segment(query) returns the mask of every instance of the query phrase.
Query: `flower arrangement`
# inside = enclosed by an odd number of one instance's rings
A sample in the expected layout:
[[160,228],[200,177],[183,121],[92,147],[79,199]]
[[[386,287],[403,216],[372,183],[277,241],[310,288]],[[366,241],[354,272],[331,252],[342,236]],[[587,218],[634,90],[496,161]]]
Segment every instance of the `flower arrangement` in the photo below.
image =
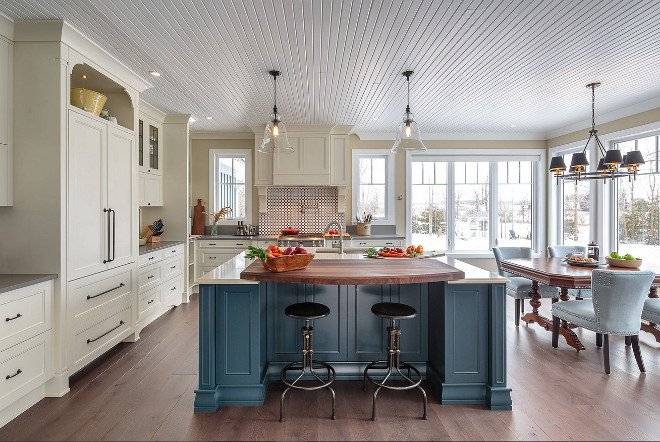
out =
[[221,210],[214,213],[212,211],[211,213],[203,212],[212,222],[212,226],[211,235],[216,235],[217,229],[217,222],[226,218],[227,215],[232,212],[232,208],[229,206],[225,206]]

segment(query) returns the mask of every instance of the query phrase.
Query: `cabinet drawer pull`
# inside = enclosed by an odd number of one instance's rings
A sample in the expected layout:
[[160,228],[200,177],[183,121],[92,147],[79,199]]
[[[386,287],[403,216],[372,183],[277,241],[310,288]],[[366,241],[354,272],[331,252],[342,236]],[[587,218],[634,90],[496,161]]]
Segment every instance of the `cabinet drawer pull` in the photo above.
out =
[[23,316],[19,313],[17,315],[11,318],[7,317],[6,320],[6,322],[8,322],[19,318]]
[[22,370],[20,369],[18,369],[16,373],[12,375],[8,375],[6,376],[6,380],[8,380],[17,376],[22,373]]
[[174,288],[171,288],[171,292],[172,291],[176,290],[176,287],[172,287]]
[[122,287],[124,287],[124,283],[120,283],[118,286],[100,293],[96,295],[90,296],[91,295],[87,295],[87,300],[89,300],[103,295],[113,291]]
[[87,344],[94,342],[102,338],[110,333],[115,330],[121,327],[125,322],[122,320],[121,319],[119,325],[111,329],[110,330],[94,339],[87,339]]
[[176,267],[176,265],[172,266],[171,265],[171,269],[175,269]]
[[215,259],[218,257],[212,256],[210,257],[208,258],[210,259]]
[[148,260],[152,260],[156,257],[151,256],[153,257],[149,257]]
[[147,279],[151,279],[154,278],[154,275],[150,275],[150,277],[149,275]]
[[244,244],[242,243],[236,243],[237,246],[244,246]]
[[215,243],[209,243],[209,246],[214,246],[217,244]]
[[147,304],[151,304],[155,301],[153,299],[151,300],[149,300]]

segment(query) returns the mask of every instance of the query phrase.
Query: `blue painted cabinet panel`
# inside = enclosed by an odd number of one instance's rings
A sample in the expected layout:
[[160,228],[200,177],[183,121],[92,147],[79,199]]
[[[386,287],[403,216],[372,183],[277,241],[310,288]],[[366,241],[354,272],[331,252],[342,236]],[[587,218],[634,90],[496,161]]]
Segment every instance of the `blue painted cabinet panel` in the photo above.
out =
[[368,362],[386,358],[387,328],[390,322],[373,314],[370,308],[375,304],[381,302],[394,302],[407,304],[412,306],[418,311],[417,318],[399,321],[398,324],[402,330],[401,341],[401,359],[411,362],[426,361],[428,352],[427,341],[428,320],[427,309],[428,295],[427,284],[410,284],[408,285],[378,285],[348,286],[349,319],[348,324],[348,360]]
[[346,286],[298,284],[275,284],[269,283],[267,300],[268,306],[268,357],[269,361],[288,362],[301,359],[302,336],[300,330],[305,321],[292,319],[285,315],[284,311],[288,305],[299,302],[317,302],[327,305],[330,309],[330,315],[311,322],[314,329],[314,359],[326,361],[345,361],[347,357],[347,305]]

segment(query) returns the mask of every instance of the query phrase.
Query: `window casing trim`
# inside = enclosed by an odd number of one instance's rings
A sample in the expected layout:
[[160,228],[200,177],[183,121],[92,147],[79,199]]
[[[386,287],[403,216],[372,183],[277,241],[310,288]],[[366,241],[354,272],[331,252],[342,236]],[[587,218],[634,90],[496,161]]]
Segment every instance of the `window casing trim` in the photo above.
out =
[[382,224],[391,225],[395,224],[394,211],[394,164],[395,158],[390,149],[353,149],[352,154],[352,220],[359,215],[358,211],[360,190],[359,173],[359,160],[362,158],[384,158],[386,163],[385,192],[385,218],[374,218],[371,224]]
[[[242,221],[247,224],[252,224],[252,193],[253,189],[252,182],[252,176],[253,172],[252,159],[253,149],[209,149],[209,197],[207,213],[215,212],[220,209],[215,207],[217,184],[217,172],[216,167],[218,158],[246,158],[245,187],[245,217],[236,217],[229,219],[218,221],[218,225],[227,225],[234,224],[238,221]],[[206,223],[211,224],[207,218]]]

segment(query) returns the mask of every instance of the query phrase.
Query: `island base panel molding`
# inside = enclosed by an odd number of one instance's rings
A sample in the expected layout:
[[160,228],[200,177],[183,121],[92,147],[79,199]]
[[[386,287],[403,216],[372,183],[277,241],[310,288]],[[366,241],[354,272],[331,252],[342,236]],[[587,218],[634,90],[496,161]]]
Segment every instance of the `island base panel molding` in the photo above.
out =
[[215,412],[219,406],[246,405],[263,405],[268,382],[279,380],[280,369],[294,357],[287,358],[289,352],[299,351],[300,344],[297,340],[299,324],[284,320],[282,305],[295,301],[330,301],[335,311],[326,318],[329,327],[318,333],[319,342],[314,357],[331,362],[340,380],[362,380],[364,368],[375,354],[386,354],[382,329],[388,324],[363,310],[377,302],[388,300],[413,303],[419,314],[406,330],[412,362],[427,379],[443,404],[483,404],[492,409],[511,410],[510,390],[506,385],[505,287],[501,284],[462,284],[432,283],[393,285],[343,286],[262,282],[258,284],[234,284],[200,285],[199,387],[195,391],[194,411],[199,412]]

